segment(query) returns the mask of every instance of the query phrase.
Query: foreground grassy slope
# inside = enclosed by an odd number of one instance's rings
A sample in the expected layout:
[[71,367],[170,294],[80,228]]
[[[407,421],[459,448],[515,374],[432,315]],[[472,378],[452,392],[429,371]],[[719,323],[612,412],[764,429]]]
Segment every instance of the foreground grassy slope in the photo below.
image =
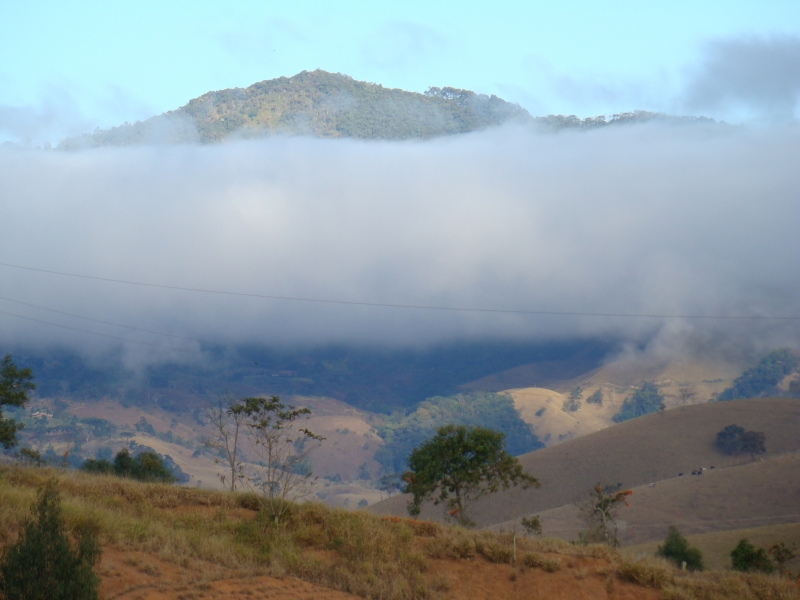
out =
[[[598,481],[629,488],[675,478],[681,472],[688,476],[694,468],[714,466],[718,469],[750,462],[750,456],[729,457],[721,455],[713,446],[716,433],[726,426],[735,423],[747,429],[766,432],[766,458],[800,450],[800,402],[792,399],[755,399],[683,407],[634,419],[558,445],[521,456],[520,460],[527,471],[541,480],[541,489],[513,490],[486,497],[475,505],[472,516],[480,525],[486,526],[569,504]],[[370,507],[376,514],[406,515],[407,498],[399,495]],[[422,513],[422,518],[442,520],[442,511],[437,507],[425,506]]]
[[514,542],[509,535],[464,531],[424,522],[395,519],[329,509],[318,504],[294,505],[283,527],[272,526],[258,514],[256,498],[246,494],[230,494],[41,469],[0,466],[0,547],[14,540],[39,488],[46,479],[56,479],[64,500],[64,512],[70,532],[90,521],[99,528],[103,550],[99,566],[101,597],[130,599],[235,597],[342,599],[355,596],[367,598],[564,598],[652,600],[657,598],[756,599],[800,599],[800,593],[793,583],[758,575],[718,574],[685,575],[660,563],[628,561],[614,550],[600,546],[573,546],[557,540],[516,539],[517,560],[514,564]]

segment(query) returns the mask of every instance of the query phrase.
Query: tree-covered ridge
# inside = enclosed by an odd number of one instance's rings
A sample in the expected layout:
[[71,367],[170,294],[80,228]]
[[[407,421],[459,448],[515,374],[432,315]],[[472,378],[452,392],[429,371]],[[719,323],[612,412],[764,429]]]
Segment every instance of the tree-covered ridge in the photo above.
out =
[[785,395],[777,386],[786,376],[797,370],[800,365],[800,358],[795,351],[788,349],[782,349],[769,353],[754,367],[745,371],[741,376],[734,381],[732,387],[725,390],[719,395],[718,400],[728,400]]
[[236,88],[206,93],[178,109],[147,120],[65,140],[60,146],[67,148],[91,146],[128,145],[152,141],[179,143],[195,142],[214,143],[233,135],[246,138],[255,138],[276,133],[309,135],[315,137],[400,140],[421,139],[472,131],[502,124],[510,120],[530,121],[531,117],[525,109],[496,97],[453,88],[431,88],[423,94],[388,88],[375,84],[357,81],[346,75],[317,70],[312,72],[304,71],[290,78],[282,77],[257,83],[247,88]]
[[515,456],[544,447],[528,424],[522,420],[515,408],[512,400],[508,395],[491,393],[472,393],[446,397],[434,397],[420,403],[414,411],[407,415],[397,414],[390,418],[379,428],[378,433],[387,443],[376,452],[376,458],[389,472],[403,472],[407,466],[406,462],[412,450],[434,435],[439,427],[446,425],[456,425],[479,426],[505,433],[505,449]]
[[66,139],[58,145],[62,150],[106,146],[124,146],[148,143],[214,143],[229,138],[259,138],[274,134],[306,135],[314,137],[394,140],[425,139],[474,131],[514,121],[533,125],[545,131],[557,131],[565,129],[590,130],[613,125],[636,124],[654,121],[675,124],[714,123],[705,117],[679,117],[644,111],[638,111],[581,119],[575,116],[552,115],[533,118],[524,108],[496,97],[450,87],[431,87],[423,94],[384,87],[379,84],[357,81],[347,75],[316,70],[302,72],[292,77],[282,77],[257,83],[246,88],[234,88],[206,93],[178,109],[141,121]]

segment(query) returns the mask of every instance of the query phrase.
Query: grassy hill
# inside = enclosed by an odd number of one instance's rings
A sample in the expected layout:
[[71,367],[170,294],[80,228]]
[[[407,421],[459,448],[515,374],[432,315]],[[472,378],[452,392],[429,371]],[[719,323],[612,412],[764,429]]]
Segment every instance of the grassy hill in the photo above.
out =
[[[513,490],[486,497],[476,503],[471,517],[483,526],[505,522],[526,514],[537,513],[569,504],[597,482],[631,488],[675,478],[681,473],[690,479],[692,470],[705,466],[720,469],[750,462],[750,457],[729,457],[721,455],[713,446],[716,433],[726,426],[735,423],[749,430],[762,431],[766,434],[767,458],[800,450],[800,402],[794,399],[758,399],[687,406],[638,418],[522,456],[520,460],[527,471],[541,480],[542,488],[524,491]],[[369,508],[379,514],[405,515],[407,498],[396,496]],[[437,507],[425,506],[422,513],[422,518],[442,520],[442,511]]]
[[[687,362],[649,361],[638,359],[624,359],[612,362],[574,377],[551,382],[553,389],[537,387],[519,387],[505,390],[512,398],[523,420],[530,424],[537,437],[549,446],[594,432],[613,425],[613,419],[623,404],[641,385],[643,381],[652,381],[658,388],[668,409],[704,402],[714,398],[733,381],[742,368],[741,364],[730,362]],[[512,369],[463,386],[467,388],[502,384],[514,380],[518,382],[542,381],[538,376],[541,366],[533,364]],[[577,398],[576,404],[569,409],[566,401],[574,393]],[[593,403],[588,400],[596,394],[601,394]]]
[[710,573],[686,574],[657,562],[628,560],[615,550],[600,546],[574,546],[558,540],[535,540],[488,532],[469,532],[425,522],[378,517],[361,512],[336,511],[314,503],[293,505],[281,527],[260,515],[257,496],[142,483],[111,477],[0,464],[0,551],[15,540],[39,489],[48,480],[55,480],[61,493],[67,532],[72,533],[90,524],[96,527],[103,554],[95,570],[101,579],[100,597],[133,600],[250,597],[276,600],[370,598],[375,600],[522,598],[564,598],[634,600],[701,597],[708,600],[798,600],[800,592],[794,584],[761,575]]
[[[624,530],[619,533],[620,540],[625,546],[664,540],[669,525],[677,525],[684,535],[695,535],[754,527],[796,523],[800,518],[800,455],[793,453],[754,462],[706,471],[702,476],[687,475],[633,488],[628,507],[621,509],[619,517],[624,523]],[[568,505],[540,512],[545,535],[572,541],[585,527],[574,505]],[[500,529],[513,527],[513,520],[494,527]],[[773,543],[784,539],[779,536],[772,539]],[[736,545],[736,539],[728,552]]]
[[230,137],[255,138],[273,134],[310,135],[314,137],[399,140],[429,138],[473,131],[513,121],[530,121],[531,117],[525,109],[496,97],[453,88],[431,88],[423,94],[387,88],[377,84],[357,81],[346,75],[317,70],[257,83],[247,88],[236,88],[210,92],[192,100],[181,108],[146,120],[66,140],[58,147],[65,148],[130,145],[151,142],[188,143],[192,142],[213,143]]

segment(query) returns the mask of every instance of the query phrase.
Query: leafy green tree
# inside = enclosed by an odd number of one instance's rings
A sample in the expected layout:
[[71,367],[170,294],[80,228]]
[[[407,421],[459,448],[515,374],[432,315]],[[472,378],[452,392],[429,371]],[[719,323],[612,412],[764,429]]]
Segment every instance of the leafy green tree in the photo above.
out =
[[741,437],[744,432],[744,428],[735,424],[727,426],[717,433],[714,445],[718,449],[725,454],[731,455],[741,452]]
[[518,460],[504,450],[504,433],[476,426],[451,425],[438,428],[435,436],[412,451],[408,460],[409,470],[402,476],[406,484],[403,491],[413,496],[407,508],[412,517],[420,514],[422,502],[432,498],[435,506],[444,502],[450,517],[454,517],[462,526],[469,526],[473,524],[467,513],[469,505],[482,496],[518,485],[527,488],[538,484],[538,480],[524,472]]
[[702,553],[698,548],[690,546],[687,539],[681,534],[676,526],[673,525],[669,527],[667,536],[663,544],[658,546],[657,555],[661,556],[673,562],[680,567],[685,561],[687,570],[694,571],[700,571],[704,570],[704,566]]
[[13,418],[4,418],[2,414],[2,406],[8,406],[23,407],[28,401],[28,393],[35,389],[32,372],[30,368],[20,369],[15,366],[10,355],[5,355],[0,370],[0,444],[7,449],[11,448],[17,444],[16,432],[22,428],[22,424],[17,424]]
[[729,455],[742,454],[750,454],[753,461],[756,454],[766,453],[765,442],[765,436],[764,432],[746,431],[738,425],[733,424],[724,428],[716,435],[715,446],[722,452]]
[[738,544],[735,549],[731,552],[732,564],[732,569],[743,572],[756,571],[766,573],[773,573],[774,567],[768,556],[766,551],[762,548],[757,548],[751,544],[745,537]]
[[741,435],[741,444],[742,452],[750,454],[752,460],[754,460],[756,454],[766,453],[765,442],[765,435],[763,432],[747,431]]
[[96,600],[99,578],[93,573],[93,567],[100,555],[95,528],[87,524],[79,533],[76,549],[71,548],[62,517],[60,498],[55,482],[50,480],[40,491],[31,515],[25,522],[19,539],[5,550],[0,561],[0,595],[6,600]]
[[795,351],[788,349],[781,349],[773,352],[764,357],[755,367],[747,370],[738,378],[734,381],[732,387],[725,390],[718,396],[718,400],[730,400],[752,398],[783,394],[777,387],[784,377],[797,370],[800,365],[800,359]]
[[664,403],[664,397],[660,394],[657,386],[651,382],[642,382],[641,387],[635,392],[631,398],[625,400],[619,412],[613,416],[612,420],[617,423],[659,411]]

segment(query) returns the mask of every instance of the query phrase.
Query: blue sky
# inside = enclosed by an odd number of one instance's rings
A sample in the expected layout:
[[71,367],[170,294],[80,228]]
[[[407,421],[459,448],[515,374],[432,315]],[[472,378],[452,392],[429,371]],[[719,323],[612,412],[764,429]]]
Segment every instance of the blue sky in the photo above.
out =
[[132,121],[175,108],[208,90],[240,86],[317,67],[390,86],[423,92],[430,85],[463,87],[518,102],[534,114],[561,113],[586,116],[638,109],[702,113],[731,118],[737,112],[723,103],[687,104],[685,89],[720,40],[796,40],[800,29],[800,2],[765,0],[757,2],[514,2],[469,3],[459,2],[227,2],[194,0],[190,2],[14,2],[3,0],[0,11],[0,140],[56,141],[65,134]]

